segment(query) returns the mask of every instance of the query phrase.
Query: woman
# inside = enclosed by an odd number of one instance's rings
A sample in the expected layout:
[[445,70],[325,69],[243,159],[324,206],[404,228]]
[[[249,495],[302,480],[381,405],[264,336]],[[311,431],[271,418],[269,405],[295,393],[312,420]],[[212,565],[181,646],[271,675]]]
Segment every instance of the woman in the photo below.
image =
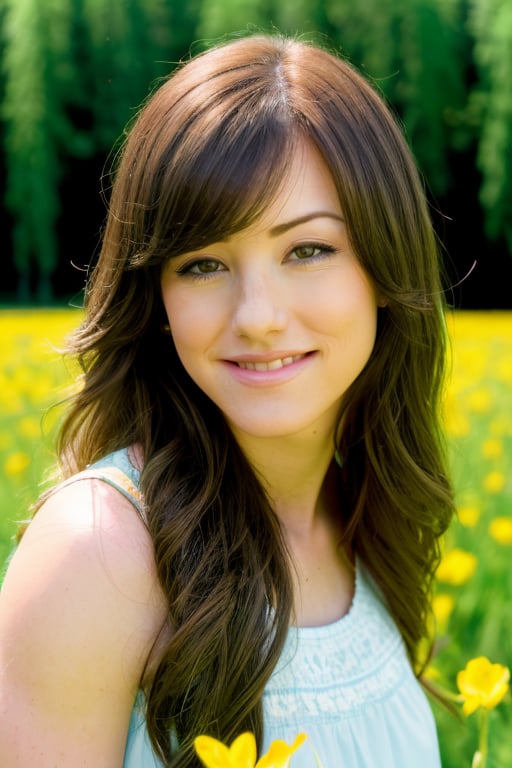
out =
[[12,766],[194,766],[193,737],[204,732],[228,742],[245,730],[254,731],[261,747],[305,730],[309,740],[293,759],[295,768],[314,767],[313,746],[326,768],[363,766],[432,768],[440,764],[433,718],[419,682],[422,642],[428,634],[430,586],[438,560],[438,541],[454,510],[443,454],[438,408],[443,383],[445,334],[437,249],[421,183],[402,134],[380,97],[347,63],[314,46],[285,38],[258,35],[224,44],[187,62],[149,99],[131,128],[117,167],[100,257],[87,287],[87,316],[69,345],[84,367],[83,387],[75,397],[60,436],[59,452],[64,481],[50,492],[27,529],[9,568],[2,594],[0,764]]

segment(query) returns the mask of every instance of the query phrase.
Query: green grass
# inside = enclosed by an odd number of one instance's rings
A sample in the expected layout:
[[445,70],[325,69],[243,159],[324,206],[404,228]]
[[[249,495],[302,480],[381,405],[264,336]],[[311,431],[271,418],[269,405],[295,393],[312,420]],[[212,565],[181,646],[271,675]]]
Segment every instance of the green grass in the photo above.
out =
[[[459,549],[475,557],[473,574],[464,573],[461,558],[447,571],[450,582],[438,580],[437,595],[451,599],[446,617],[440,617],[438,648],[430,673],[439,683],[456,693],[456,675],[471,658],[483,655],[510,668],[512,664],[512,535],[507,539],[508,526],[512,526],[512,313],[482,313],[458,312],[447,319],[453,351],[453,373],[445,403],[446,426],[449,436],[460,517],[453,525],[444,541],[446,554]],[[37,499],[43,477],[54,462],[54,439],[60,411],[47,409],[60,398],[74,378],[55,350],[81,317],[80,310],[0,310],[0,562],[4,561],[11,549],[17,521],[27,517],[30,505]],[[469,768],[478,739],[476,714],[459,721],[434,704],[440,737],[444,768]],[[510,768],[512,764],[512,709],[509,698],[491,712],[489,768]]]

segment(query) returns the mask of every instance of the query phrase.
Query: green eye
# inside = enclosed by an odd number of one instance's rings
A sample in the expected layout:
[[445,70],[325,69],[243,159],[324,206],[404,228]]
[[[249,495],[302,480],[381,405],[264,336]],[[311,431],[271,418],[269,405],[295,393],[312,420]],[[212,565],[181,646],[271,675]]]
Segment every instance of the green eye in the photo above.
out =
[[294,252],[299,259],[308,259],[314,257],[318,253],[320,249],[316,246],[312,245],[304,245],[296,248]]
[[225,268],[221,261],[211,258],[202,258],[200,259],[196,259],[182,265],[176,270],[178,275],[184,278],[195,279],[205,279],[212,275],[225,271]]
[[218,271],[219,267],[219,262],[214,260],[208,260],[207,259],[203,260],[197,261],[191,266],[190,271],[192,272],[204,274],[212,273]]

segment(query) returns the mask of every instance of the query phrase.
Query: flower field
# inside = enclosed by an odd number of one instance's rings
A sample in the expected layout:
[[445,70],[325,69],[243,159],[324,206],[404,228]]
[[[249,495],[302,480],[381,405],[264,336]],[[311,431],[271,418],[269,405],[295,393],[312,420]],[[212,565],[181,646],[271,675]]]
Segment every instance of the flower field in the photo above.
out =
[[[460,312],[447,317],[452,349],[452,372],[445,403],[445,424],[449,436],[454,480],[457,492],[458,518],[446,536],[444,558],[437,572],[437,590],[435,602],[439,638],[437,652],[432,664],[431,677],[455,692],[457,670],[461,670],[471,659],[482,656],[510,668],[512,661],[512,313]],[[479,713],[463,717],[460,723],[434,704],[440,734],[444,768],[469,767],[478,742]],[[508,768],[512,766],[512,709],[509,693],[504,702],[490,713],[490,738],[488,768]]]
[[[445,422],[449,438],[459,514],[444,541],[444,558],[438,571],[435,604],[439,640],[429,673],[432,682],[457,693],[457,675],[471,659],[483,657],[510,668],[512,660],[512,312],[455,312],[447,317],[452,349],[452,372],[445,402]],[[56,350],[82,317],[80,310],[0,310],[0,564],[10,552],[16,521],[27,517],[30,504],[36,499],[40,482],[54,461],[53,440],[61,409],[49,407],[58,402],[72,384],[76,371],[68,360],[65,364]],[[478,713],[463,715],[458,719],[433,702],[440,735],[444,768],[469,768],[478,740]],[[503,701],[489,712],[489,747],[488,768],[510,768],[512,764],[512,709],[509,692]]]
[[4,561],[12,545],[11,538],[16,528],[16,521],[28,517],[30,505],[36,500],[44,472],[55,463],[53,440],[60,409],[53,407],[65,394],[73,379],[69,363],[64,364],[58,350],[63,346],[64,337],[80,322],[81,314],[79,310],[64,309],[60,310],[0,310],[0,564]]

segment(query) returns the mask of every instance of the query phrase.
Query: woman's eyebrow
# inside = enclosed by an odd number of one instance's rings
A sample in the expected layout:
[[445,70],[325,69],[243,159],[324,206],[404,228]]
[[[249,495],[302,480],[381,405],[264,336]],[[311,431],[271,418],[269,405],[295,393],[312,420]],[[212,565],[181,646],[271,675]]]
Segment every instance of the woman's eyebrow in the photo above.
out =
[[307,222],[313,219],[320,218],[329,218],[334,219],[343,223],[344,221],[343,216],[327,211],[320,211],[316,212],[312,212],[287,222],[275,226],[270,229],[269,233],[271,237],[275,237],[294,227]]

